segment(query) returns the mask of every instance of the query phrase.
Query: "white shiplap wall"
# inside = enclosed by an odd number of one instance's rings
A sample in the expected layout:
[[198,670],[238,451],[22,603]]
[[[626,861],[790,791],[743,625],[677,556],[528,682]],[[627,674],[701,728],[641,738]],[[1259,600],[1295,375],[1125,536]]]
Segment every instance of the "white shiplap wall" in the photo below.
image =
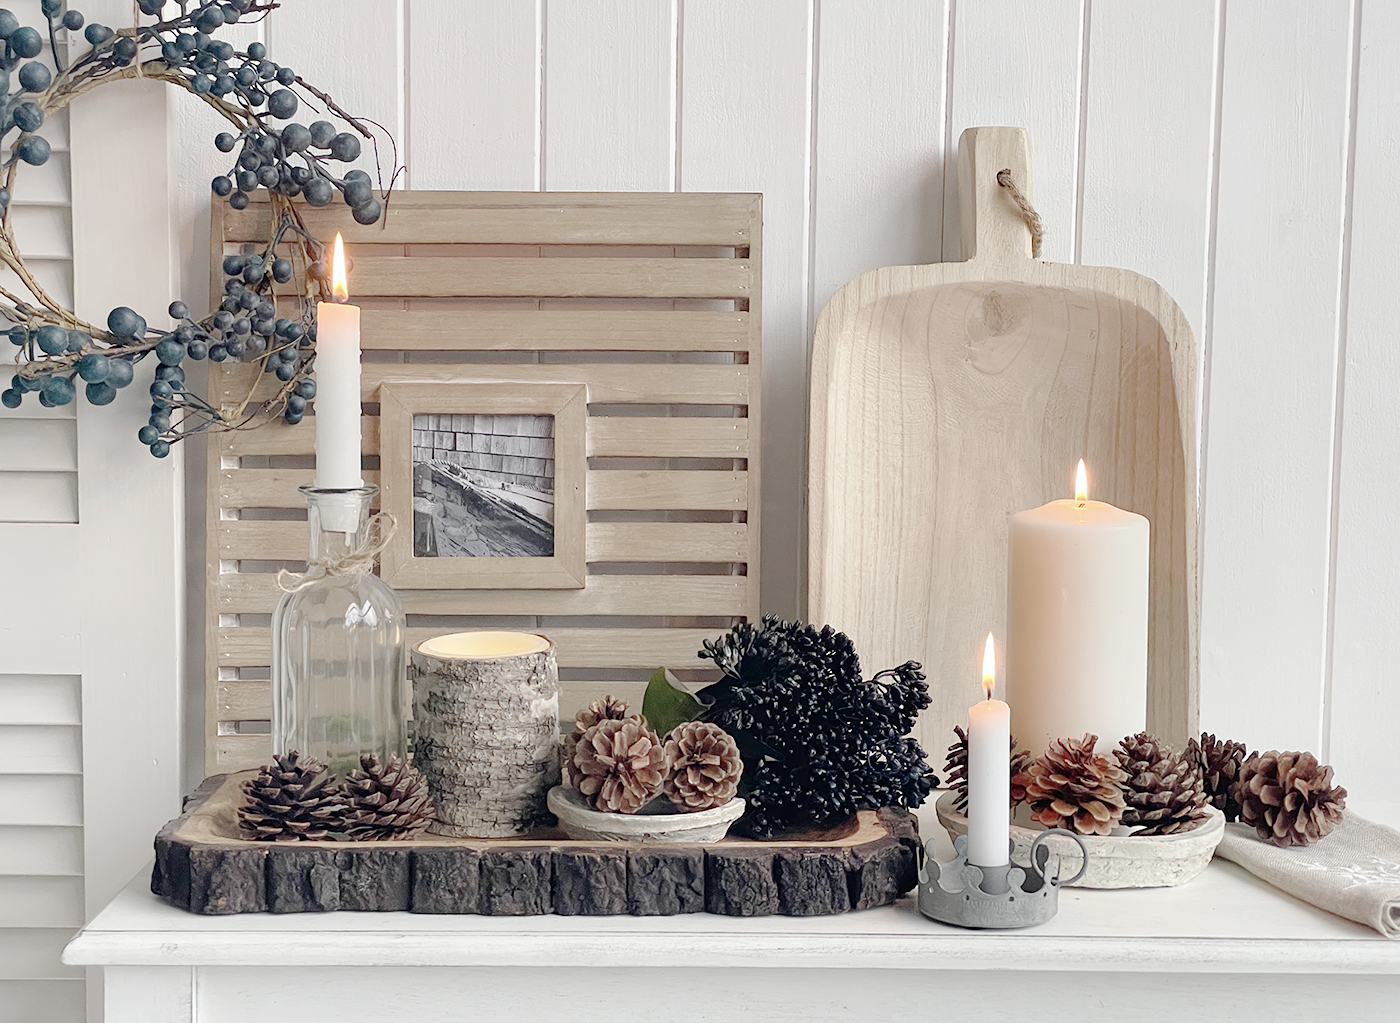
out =
[[[1202,360],[1202,725],[1258,745],[1312,749],[1332,759],[1361,806],[1387,797],[1380,773],[1400,702],[1385,680],[1400,649],[1400,553],[1393,539],[1400,500],[1400,418],[1390,398],[1400,376],[1385,300],[1400,269],[1394,250],[1400,216],[1385,179],[1396,145],[1400,11],[1382,0],[884,0],[308,0],[288,0],[262,28],[276,58],[308,72],[400,133],[412,188],[755,190],[765,193],[765,607],[789,615],[802,607],[806,368],[814,316],[840,283],[874,266],[959,258],[954,162],[959,132],[974,124],[1021,124],[1031,130],[1038,206],[1048,226],[1047,259],[1128,267],[1156,278],[1174,294],[1196,331]],[[179,150],[199,153],[182,167],[178,195],[197,242],[184,253],[188,295],[204,288],[201,225],[207,178],[217,170],[205,132],[180,113]]]

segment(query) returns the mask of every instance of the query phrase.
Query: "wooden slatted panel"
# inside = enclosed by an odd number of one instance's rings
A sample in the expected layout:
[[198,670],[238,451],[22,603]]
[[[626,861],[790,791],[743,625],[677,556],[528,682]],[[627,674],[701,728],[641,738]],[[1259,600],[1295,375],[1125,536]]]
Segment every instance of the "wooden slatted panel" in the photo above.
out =
[[[559,648],[564,715],[608,691],[639,700],[645,672],[659,665],[697,670],[700,642],[721,632],[725,623],[757,615],[758,577],[761,207],[754,195],[396,192],[385,225],[362,228],[340,209],[304,210],[309,228],[323,238],[342,230],[352,250],[351,293],[363,302],[362,432],[366,482],[379,483],[378,391],[384,382],[584,383],[588,388],[587,560],[590,574],[583,590],[403,590],[412,642],[446,631],[508,621],[550,634]],[[299,562],[307,556],[306,524],[294,516],[305,504],[297,488],[313,479],[314,405],[306,422],[212,436],[208,471],[207,738],[209,772],[251,767],[267,760],[270,707],[268,618],[280,594],[269,562]],[[218,294],[222,255],[268,237],[268,205],[256,199],[245,212],[213,207],[211,271]],[[252,366],[225,363],[210,366],[210,399],[224,405],[271,394],[275,383]]]
[[[742,523],[682,523],[598,522],[590,525],[587,534],[587,560],[592,563],[659,563],[674,562],[743,564],[749,560],[749,527]],[[250,550],[263,560],[305,560],[309,542],[305,523],[298,521],[229,520],[217,522],[217,556],[221,561],[250,557]]]

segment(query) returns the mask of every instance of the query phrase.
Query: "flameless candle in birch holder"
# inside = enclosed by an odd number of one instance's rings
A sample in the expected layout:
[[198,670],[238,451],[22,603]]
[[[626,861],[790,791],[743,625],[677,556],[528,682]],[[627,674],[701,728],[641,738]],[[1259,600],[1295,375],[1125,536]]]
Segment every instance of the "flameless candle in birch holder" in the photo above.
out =
[[415,763],[427,780],[437,809],[431,832],[454,837],[510,837],[549,822],[546,793],[558,780],[558,673],[554,647],[549,640],[533,634],[489,631],[456,633],[426,640],[412,651],[410,673],[414,687]]

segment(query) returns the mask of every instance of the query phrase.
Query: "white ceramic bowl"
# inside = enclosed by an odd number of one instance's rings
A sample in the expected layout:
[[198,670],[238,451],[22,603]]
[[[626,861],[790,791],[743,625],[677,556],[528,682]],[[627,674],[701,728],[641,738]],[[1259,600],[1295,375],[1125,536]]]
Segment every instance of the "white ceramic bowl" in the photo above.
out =
[[588,808],[579,793],[570,787],[559,785],[550,789],[547,796],[548,809],[558,818],[561,829],[573,840],[665,844],[705,844],[717,842],[725,836],[731,824],[745,812],[745,800],[736,797],[720,807],[692,813],[677,813],[664,798],[654,801],[637,814],[605,813]]
[[[1225,824],[1223,812],[1208,806],[1209,819],[1191,831],[1161,836],[1081,836],[1089,849],[1090,860],[1086,874],[1074,883],[1074,887],[1110,889],[1174,886],[1185,883],[1205,870],[1224,834]],[[955,793],[948,790],[937,800],[936,808],[940,822],[952,837],[966,834],[967,818],[954,809]],[[1068,874],[1078,869],[1081,853],[1070,839],[1052,835],[1046,843],[1052,852],[1062,857]],[[1028,862],[1030,845],[1041,832],[1012,824],[1011,833],[1015,848],[1013,858],[1022,863]]]

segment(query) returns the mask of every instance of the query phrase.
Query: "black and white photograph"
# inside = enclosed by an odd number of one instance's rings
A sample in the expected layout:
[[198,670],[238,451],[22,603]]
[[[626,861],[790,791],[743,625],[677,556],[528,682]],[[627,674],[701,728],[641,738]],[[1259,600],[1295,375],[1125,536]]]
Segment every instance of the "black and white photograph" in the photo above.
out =
[[552,557],[555,545],[555,496],[554,415],[416,414],[412,417],[413,553],[414,558]]

